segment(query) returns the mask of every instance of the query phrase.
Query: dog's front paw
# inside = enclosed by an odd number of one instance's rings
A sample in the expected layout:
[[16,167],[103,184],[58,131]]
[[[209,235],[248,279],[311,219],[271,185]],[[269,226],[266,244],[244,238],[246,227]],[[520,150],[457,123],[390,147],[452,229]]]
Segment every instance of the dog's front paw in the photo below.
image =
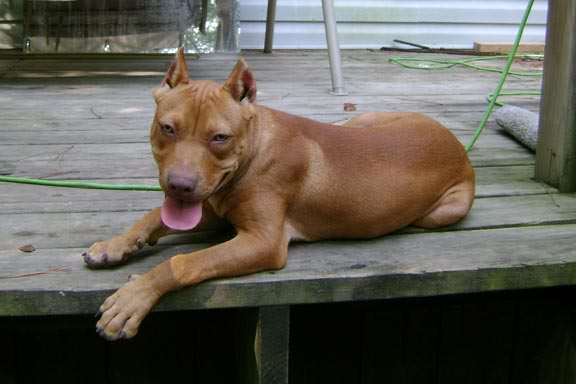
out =
[[135,277],[104,301],[99,310],[101,316],[96,325],[96,330],[99,335],[111,341],[131,338],[137,334],[140,323],[153,307],[160,297],[159,293],[148,283],[145,277]]
[[129,256],[144,246],[144,242],[139,239],[135,240],[132,240],[123,236],[118,236],[110,240],[106,241],[97,242],[90,247],[88,251],[83,253],[82,256],[86,264],[91,268],[100,268],[117,265],[126,261]]

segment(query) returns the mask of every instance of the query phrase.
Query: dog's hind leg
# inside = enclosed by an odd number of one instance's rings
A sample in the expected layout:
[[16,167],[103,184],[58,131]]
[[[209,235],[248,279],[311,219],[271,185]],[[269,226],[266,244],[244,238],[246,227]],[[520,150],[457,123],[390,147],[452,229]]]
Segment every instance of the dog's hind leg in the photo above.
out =
[[467,215],[472,205],[474,196],[474,184],[467,180],[452,187],[446,192],[432,209],[423,217],[411,224],[422,228],[433,229],[454,224],[458,222]]

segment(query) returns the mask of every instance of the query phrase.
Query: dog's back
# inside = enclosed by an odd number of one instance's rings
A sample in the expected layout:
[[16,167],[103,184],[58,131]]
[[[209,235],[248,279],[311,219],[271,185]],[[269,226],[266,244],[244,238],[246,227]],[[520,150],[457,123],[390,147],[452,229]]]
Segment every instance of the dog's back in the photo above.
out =
[[472,203],[474,192],[474,173],[463,147],[450,131],[437,122],[421,114],[409,113],[377,113],[361,115],[342,126],[325,124],[271,110],[266,110],[272,115],[274,134],[290,137],[284,141],[292,143],[276,149],[279,167],[283,162],[283,157],[297,158],[306,163],[306,169],[298,191],[289,205],[288,220],[301,236],[309,240],[325,238],[362,238],[380,236],[416,222],[431,212],[445,196],[455,189],[459,191],[461,209],[449,221],[456,222],[467,213]]

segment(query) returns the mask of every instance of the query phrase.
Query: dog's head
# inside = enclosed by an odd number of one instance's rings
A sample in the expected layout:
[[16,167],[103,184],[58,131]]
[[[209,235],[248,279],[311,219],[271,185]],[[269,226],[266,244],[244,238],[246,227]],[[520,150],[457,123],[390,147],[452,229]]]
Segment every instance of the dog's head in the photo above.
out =
[[160,87],[153,92],[156,103],[156,111],[151,128],[151,142],[153,155],[158,166],[160,184],[166,195],[166,200],[162,208],[162,219],[166,225],[175,229],[189,230],[200,222],[202,202],[225,186],[246,159],[250,152],[251,121],[255,113],[253,105],[256,95],[255,79],[244,61],[240,59],[223,86],[211,81],[190,81],[183,51],[179,49],[175,62],[170,66]]

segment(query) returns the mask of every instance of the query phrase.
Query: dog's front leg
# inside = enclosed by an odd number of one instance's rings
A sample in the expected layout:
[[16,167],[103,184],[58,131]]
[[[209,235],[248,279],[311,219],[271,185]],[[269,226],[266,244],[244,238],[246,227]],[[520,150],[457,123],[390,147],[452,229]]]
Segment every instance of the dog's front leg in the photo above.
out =
[[96,242],[90,247],[88,251],[82,254],[85,262],[90,268],[101,268],[119,264],[125,261],[134,253],[141,248],[147,243],[153,244],[161,237],[169,233],[168,229],[162,224],[160,217],[160,208],[156,208],[146,214],[131,227],[128,231],[109,240]]
[[105,301],[100,308],[101,317],[97,324],[97,330],[103,336],[111,340],[133,337],[138,332],[138,328],[142,320],[162,296],[167,292],[215,278],[237,276],[265,270],[282,268],[286,261],[288,241],[283,232],[274,235],[259,233],[240,231],[236,237],[224,243],[202,250],[187,254],[177,255],[159,265],[150,271],[130,281],[109,297]]
[[[106,241],[100,241],[93,244],[88,251],[81,254],[85,262],[90,268],[104,268],[120,264],[124,262],[137,251],[142,248],[145,244],[154,245],[160,238],[175,232],[162,224],[160,213],[160,208],[155,208],[146,214],[139,220],[126,232]],[[205,213],[200,224],[193,231],[210,231],[225,228],[225,221],[217,217],[210,207],[207,206],[203,209]]]

